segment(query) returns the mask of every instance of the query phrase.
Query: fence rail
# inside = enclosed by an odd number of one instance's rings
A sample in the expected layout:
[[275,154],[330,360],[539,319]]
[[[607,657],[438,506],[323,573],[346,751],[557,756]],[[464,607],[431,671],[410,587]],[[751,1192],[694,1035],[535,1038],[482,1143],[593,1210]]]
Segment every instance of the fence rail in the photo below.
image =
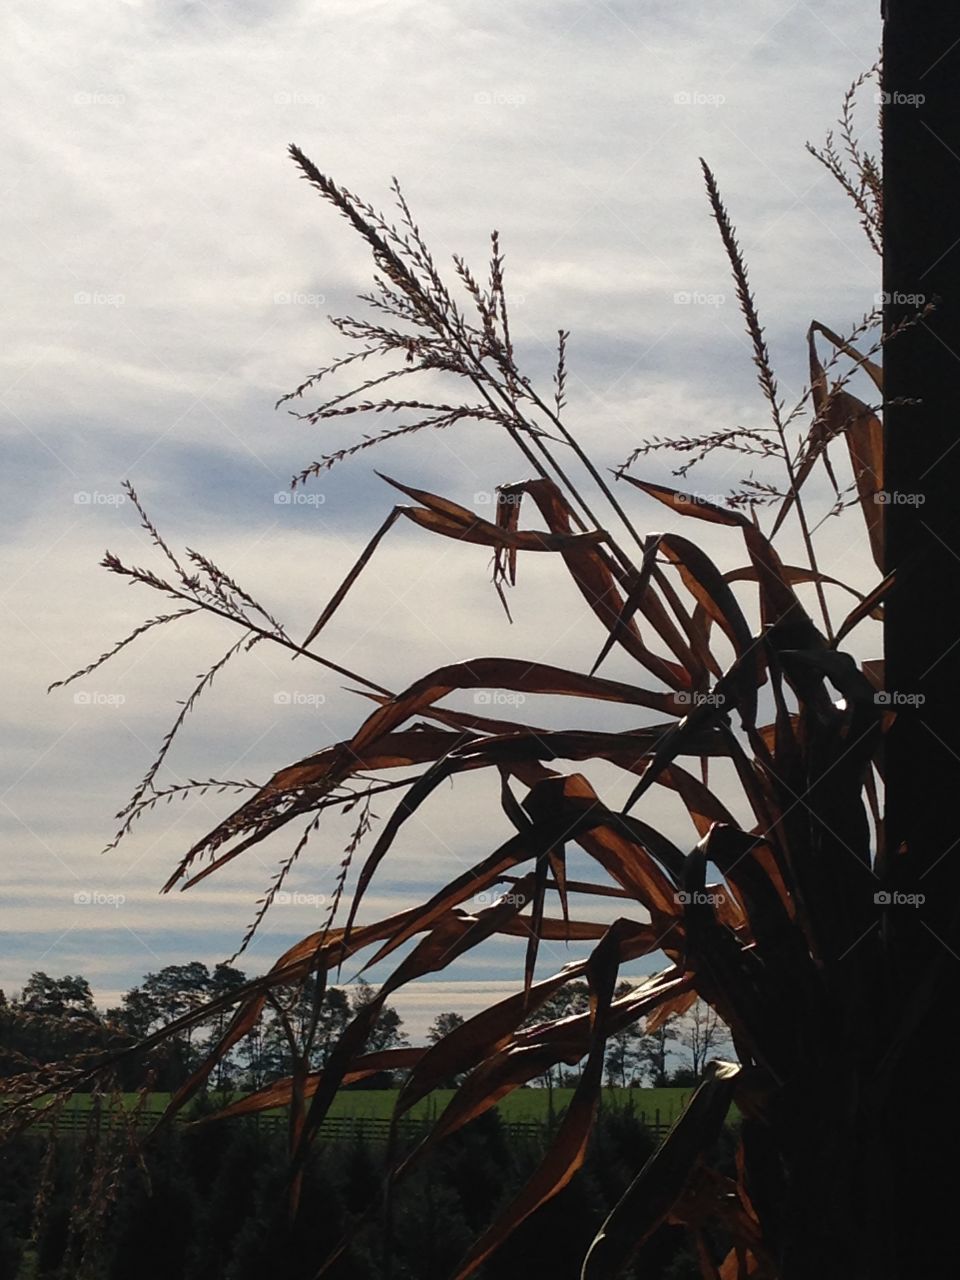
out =
[[[339,1115],[325,1117],[320,1130],[321,1137],[334,1141],[364,1140],[386,1142],[390,1134],[392,1122],[387,1116]],[[54,1129],[59,1134],[85,1134],[92,1121],[91,1111],[74,1109],[44,1111],[31,1125],[31,1129],[47,1132]],[[548,1120],[526,1120],[502,1118],[503,1127],[511,1135],[541,1141],[555,1126]],[[435,1121],[436,1116],[426,1117],[404,1117],[396,1122],[398,1137],[407,1140],[423,1137]],[[288,1123],[288,1113],[273,1111],[259,1113],[244,1118],[259,1129],[282,1132]],[[674,1118],[662,1119],[659,1109],[651,1115],[641,1109],[633,1113],[638,1121],[659,1139],[664,1138]],[[136,1121],[138,1127],[147,1128],[157,1123],[165,1113],[161,1109],[129,1113]],[[101,1112],[101,1124],[110,1127],[118,1117],[115,1113]],[[177,1123],[187,1123],[200,1117],[179,1113],[176,1118]]]

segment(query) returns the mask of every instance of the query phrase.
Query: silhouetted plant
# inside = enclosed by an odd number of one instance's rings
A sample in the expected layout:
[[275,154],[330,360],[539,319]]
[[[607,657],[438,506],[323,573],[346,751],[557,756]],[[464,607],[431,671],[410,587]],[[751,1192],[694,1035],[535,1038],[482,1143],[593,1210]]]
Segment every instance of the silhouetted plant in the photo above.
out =
[[[418,1148],[392,1162],[386,1204],[439,1146],[518,1087],[559,1065],[584,1065],[573,1097],[538,1168],[461,1259],[457,1280],[473,1275],[517,1227],[572,1183],[594,1130],[608,1039],[639,1022],[649,1034],[702,998],[728,1026],[738,1061],[712,1063],[665,1143],[646,1160],[587,1253],[583,1280],[615,1274],[666,1222],[686,1224],[706,1276],[792,1277],[805,1227],[850,1221],[858,1136],[883,1115],[883,1090],[864,1091],[891,1031],[874,1016],[885,945],[875,894],[885,885],[888,854],[880,841],[880,755],[884,725],[882,662],[859,664],[839,646],[863,619],[880,617],[889,579],[861,589],[824,573],[816,536],[825,518],[858,505],[874,561],[881,566],[883,466],[876,311],[865,315],[844,338],[817,321],[809,326],[810,385],[796,407],[785,409],[734,229],[711,170],[702,165],[710,204],[729,262],[770,423],[643,440],[615,474],[630,487],[618,488],[569,423],[566,331],[559,329],[553,389],[541,392],[521,370],[511,332],[503,253],[496,232],[484,280],[455,256],[453,285],[444,279],[396,183],[396,222],[336,183],[293,146],[299,174],[368,244],[377,270],[364,314],[332,320],[354,347],[284,397],[290,405],[348,369],[361,380],[296,416],[311,425],[358,414],[386,416],[392,424],[319,458],[294,477],[295,487],[386,440],[471,422],[502,431],[529,467],[529,479],[501,486],[492,519],[406,482],[387,480],[402,495],[302,643],[208,556],[174,552],[128,489],[165,564],[155,571],[106,555],[107,570],[162,593],[171,606],[78,675],[89,671],[149,628],[199,614],[217,615],[241,633],[190,693],[148,773],[119,817],[119,840],[144,813],[180,794],[217,788],[248,796],[180,859],[165,888],[191,888],[288,823],[304,824],[251,925],[251,934],[328,809],[360,812],[355,835],[344,854],[329,919],[281,957],[269,973],[148,1038],[135,1053],[235,1005],[225,1036],[170,1104],[179,1110],[258,1021],[273,990],[312,978],[321,1001],[328,975],[356,954],[378,964],[415,938],[416,946],[352,1018],[321,1073],[298,1066],[291,1077],[223,1109],[226,1117],[289,1104],[294,1204],[320,1127],[338,1088],[388,1067],[410,1071],[395,1106],[398,1119],[447,1079],[463,1077],[455,1096]],[[505,605],[523,554],[559,556],[604,636],[579,670],[491,656],[453,662],[397,691],[314,650],[320,636],[398,519],[440,536],[491,549],[494,585]],[[263,786],[241,779],[159,786],[159,770],[185,718],[227,663],[265,641],[358,686],[375,706],[350,738],[282,768]],[[448,780],[482,768],[498,775],[502,808],[516,834],[423,903],[377,923],[359,924],[356,914],[403,824]],[[427,1047],[365,1051],[388,996],[500,933],[527,938],[522,987]],[[442,706],[452,691],[493,689],[634,707],[646,722],[628,731],[562,730]],[[749,470],[724,502],[632,476],[637,461],[664,449],[680,456],[679,476],[718,450],[736,452]],[[819,156],[852,196],[871,243],[879,250],[882,223],[877,162],[855,143],[850,93],[841,125],[850,172],[830,139]],[[710,545],[744,546],[742,567],[723,573],[700,544],[673,532],[641,533],[640,522],[651,503],[710,527]],[[692,821],[691,851],[640,817],[657,787],[680,797]],[[626,805],[611,809],[586,776],[563,763],[614,765],[634,783]],[[587,943],[585,955],[547,979],[536,977],[539,943],[548,938]],[[370,829],[370,803],[396,790],[399,797],[350,889],[353,861]],[[710,780],[713,761],[729,764],[751,816],[742,826]],[[536,1016],[560,990],[585,979],[590,1006],[553,1020]],[[743,1115],[736,1163],[710,1165],[732,1103]],[[662,971],[615,995],[621,966],[653,953],[667,958]],[[615,647],[634,661],[645,683],[607,679],[596,673]],[[773,543],[788,518],[797,522],[804,563],[786,564]],[[568,880],[565,850],[572,843],[596,861],[600,879]],[[457,392],[448,400],[410,390],[418,376],[447,376]],[[607,922],[578,918],[569,904],[580,897],[609,902]],[[819,461],[834,490],[826,503],[810,495],[807,483]],[[62,1077],[65,1090],[116,1064],[115,1059]],[[507,892],[477,911],[465,904],[500,883]],[[866,381],[870,402],[848,390],[855,377]],[[545,529],[525,524],[531,506]]]

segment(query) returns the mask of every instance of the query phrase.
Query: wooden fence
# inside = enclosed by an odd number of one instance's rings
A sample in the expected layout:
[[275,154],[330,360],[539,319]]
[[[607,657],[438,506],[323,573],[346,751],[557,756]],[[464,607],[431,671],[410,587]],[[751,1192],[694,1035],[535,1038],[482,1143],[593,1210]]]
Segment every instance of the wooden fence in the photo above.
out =
[[[391,1129],[391,1120],[386,1116],[326,1116],[321,1127],[321,1137],[337,1142],[364,1141],[387,1142]],[[48,1132],[54,1128],[58,1134],[79,1136],[87,1132],[92,1118],[89,1110],[63,1109],[58,1112],[51,1110],[41,1114],[29,1128]],[[557,1125],[546,1120],[524,1120],[504,1118],[502,1124],[509,1134],[534,1141],[543,1141]],[[425,1136],[436,1117],[403,1117],[397,1123],[398,1137],[405,1141],[415,1140]],[[282,1132],[288,1126],[287,1112],[271,1111],[245,1117],[245,1121],[262,1130]],[[659,1139],[663,1138],[671,1126],[674,1118],[662,1119],[659,1109],[650,1114],[642,1110],[634,1112],[635,1118]],[[144,1129],[156,1124],[164,1114],[160,1109],[137,1112],[137,1126]],[[177,1123],[187,1123],[199,1117],[179,1113],[176,1118]],[[102,1113],[101,1123],[108,1126],[114,1123],[110,1113]]]

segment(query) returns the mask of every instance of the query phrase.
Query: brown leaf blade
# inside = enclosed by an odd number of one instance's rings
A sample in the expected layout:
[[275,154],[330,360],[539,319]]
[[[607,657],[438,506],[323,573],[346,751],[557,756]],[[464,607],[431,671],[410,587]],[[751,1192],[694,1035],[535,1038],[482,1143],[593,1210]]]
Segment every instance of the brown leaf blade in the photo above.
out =
[[618,967],[618,946],[611,930],[593,953],[588,964],[587,975],[590,986],[593,1029],[592,1043],[585,1068],[557,1134],[543,1161],[514,1200],[476,1243],[458,1269],[454,1280],[467,1280],[495,1251],[515,1228],[566,1186],[583,1163],[594,1121],[602,1080],[606,1039],[602,1029],[613,995]]
[[583,1267],[581,1280],[612,1280],[631,1255],[666,1218],[680,1198],[697,1163],[718,1137],[733,1098],[734,1088],[741,1069],[737,1064],[713,1063],[668,1137],[658,1150],[652,1155],[605,1222],[589,1251]]

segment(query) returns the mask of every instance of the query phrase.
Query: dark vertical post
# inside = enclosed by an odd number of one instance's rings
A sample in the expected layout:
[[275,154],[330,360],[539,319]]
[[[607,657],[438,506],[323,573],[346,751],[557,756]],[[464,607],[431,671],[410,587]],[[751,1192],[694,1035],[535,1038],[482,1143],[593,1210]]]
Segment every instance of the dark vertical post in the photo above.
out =
[[[886,738],[886,856],[892,900],[884,925],[890,948],[890,1026],[901,1026],[905,1012],[914,1020],[909,1035],[889,1050],[896,1067],[890,1101],[897,1189],[901,1275],[935,1274],[949,1263],[956,1207],[950,1181],[942,1172],[957,1160],[958,1103],[942,1046],[960,993],[960,465],[960,4],[943,0],[886,0],[884,34],[884,324],[890,339],[885,349],[885,420],[886,562],[897,581],[885,607],[885,684],[897,717]],[[908,1093],[921,1079],[928,1122],[911,1129],[899,1122]],[[894,330],[931,302],[935,309],[898,334]]]

